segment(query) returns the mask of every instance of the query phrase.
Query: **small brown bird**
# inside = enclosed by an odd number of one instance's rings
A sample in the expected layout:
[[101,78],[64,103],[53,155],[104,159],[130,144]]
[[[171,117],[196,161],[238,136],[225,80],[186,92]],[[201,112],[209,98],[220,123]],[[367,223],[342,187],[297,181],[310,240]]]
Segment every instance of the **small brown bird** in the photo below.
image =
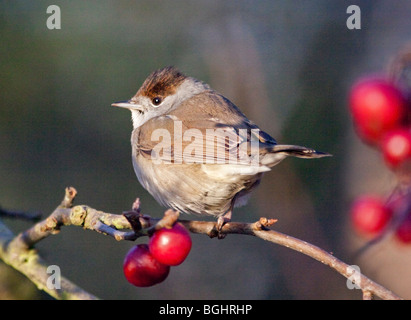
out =
[[127,108],[132,112],[133,129],[131,138],[133,166],[138,179],[142,186],[162,205],[184,213],[218,216],[217,230],[221,230],[224,223],[230,221],[234,207],[246,204],[250,193],[259,183],[263,174],[288,156],[303,158],[319,158],[330,155],[304,147],[291,145],[278,145],[274,139],[255,125],[229,100],[199,80],[186,76],[172,66],[155,71],[149,75],[135,95],[128,101],[113,103],[112,106]]

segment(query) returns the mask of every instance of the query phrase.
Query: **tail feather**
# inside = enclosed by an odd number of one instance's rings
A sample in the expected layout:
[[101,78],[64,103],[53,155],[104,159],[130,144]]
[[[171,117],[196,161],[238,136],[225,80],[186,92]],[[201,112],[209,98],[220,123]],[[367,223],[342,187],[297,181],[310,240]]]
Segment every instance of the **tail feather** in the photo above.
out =
[[260,164],[264,166],[271,167],[276,165],[289,156],[293,156],[301,158],[311,159],[332,156],[331,154],[300,146],[292,145],[271,145],[265,149],[263,153],[260,154]]
[[325,157],[332,156],[331,154],[319,151],[317,151],[313,149],[305,147],[293,145],[274,145],[270,151],[270,152],[277,153],[284,153],[289,156],[293,156],[301,158],[309,158],[307,159],[316,158],[320,158]]

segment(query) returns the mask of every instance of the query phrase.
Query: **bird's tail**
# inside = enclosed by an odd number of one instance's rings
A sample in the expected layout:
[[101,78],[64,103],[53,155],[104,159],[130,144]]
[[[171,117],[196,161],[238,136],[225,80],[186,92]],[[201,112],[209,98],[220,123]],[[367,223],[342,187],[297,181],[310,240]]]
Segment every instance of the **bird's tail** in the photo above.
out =
[[319,151],[309,148],[300,146],[292,145],[274,145],[266,149],[264,153],[260,159],[260,164],[270,167],[274,166],[280,162],[288,156],[294,156],[294,157],[310,159],[326,157],[331,156],[331,154]]
[[317,151],[313,149],[305,147],[293,145],[275,145],[270,152],[277,153],[284,153],[288,156],[293,156],[301,158],[309,158],[307,159],[316,158],[320,158],[329,156],[333,156],[331,154],[319,151]]

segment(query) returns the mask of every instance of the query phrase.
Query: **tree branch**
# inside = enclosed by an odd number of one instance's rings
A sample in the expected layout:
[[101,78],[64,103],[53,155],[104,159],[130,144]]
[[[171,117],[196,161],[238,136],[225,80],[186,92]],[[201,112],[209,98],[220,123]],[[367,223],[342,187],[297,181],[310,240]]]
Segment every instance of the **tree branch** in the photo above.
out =
[[15,219],[19,219],[31,221],[39,221],[41,217],[41,214],[37,212],[33,213],[26,212],[22,211],[15,211],[7,210],[3,208],[0,207],[0,217],[7,217]]
[[[179,213],[168,209],[162,219],[157,219],[141,214],[138,199],[133,205],[133,209],[126,212],[122,215],[106,213],[84,205],[71,206],[77,191],[73,188],[67,188],[65,197],[61,204],[57,207],[51,215],[15,237],[4,225],[0,223],[0,258],[27,276],[42,289],[58,299],[66,298],[95,299],[95,297],[85,292],[64,278],[65,287],[57,292],[47,290],[46,281],[48,276],[45,270],[45,265],[33,248],[35,244],[49,236],[58,233],[62,226],[78,226],[110,236],[118,240],[134,240],[142,236],[147,236],[159,228],[176,223]],[[320,248],[304,241],[276,231],[267,229],[277,221],[273,219],[260,218],[256,223],[227,222],[219,232],[224,235],[233,234],[241,234],[253,236],[292,249],[308,256],[330,267],[345,277],[352,279],[352,267]],[[362,274],[356,274],[355,283],[362,291],[364,299],[370,299],[373,295],[384,299],[401,299],[400,297]],[[178,220],[192,233],[204,234],[214,238],[218,233],[215,222],[183,220]]]
[[0,259],[23,274],[28,278],[41,290],[43,290],[56,299],[83,300],[93,300],[97,299],[95,296],[85,291],[64,277],[61,277],[60,285],[60,289],[53,287],[47,285],[47,281],[50,275],[47,271],[49,264],[41,258],[35,249],[28,249],[27,247],[16,245],[12,245],[14,234],[0,220]]

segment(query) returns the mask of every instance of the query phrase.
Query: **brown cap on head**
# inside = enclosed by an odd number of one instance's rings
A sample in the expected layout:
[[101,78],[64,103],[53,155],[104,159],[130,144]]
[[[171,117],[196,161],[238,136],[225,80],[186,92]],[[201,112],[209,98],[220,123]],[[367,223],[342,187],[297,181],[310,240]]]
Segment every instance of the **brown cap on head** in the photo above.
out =
[[137,95],[146,96],[151,99],[155,97],[162,97],[174,94],[179,86],[187,77],[174,67],[170,66],[155,71],[147,77],[143,84],[136,94]]

